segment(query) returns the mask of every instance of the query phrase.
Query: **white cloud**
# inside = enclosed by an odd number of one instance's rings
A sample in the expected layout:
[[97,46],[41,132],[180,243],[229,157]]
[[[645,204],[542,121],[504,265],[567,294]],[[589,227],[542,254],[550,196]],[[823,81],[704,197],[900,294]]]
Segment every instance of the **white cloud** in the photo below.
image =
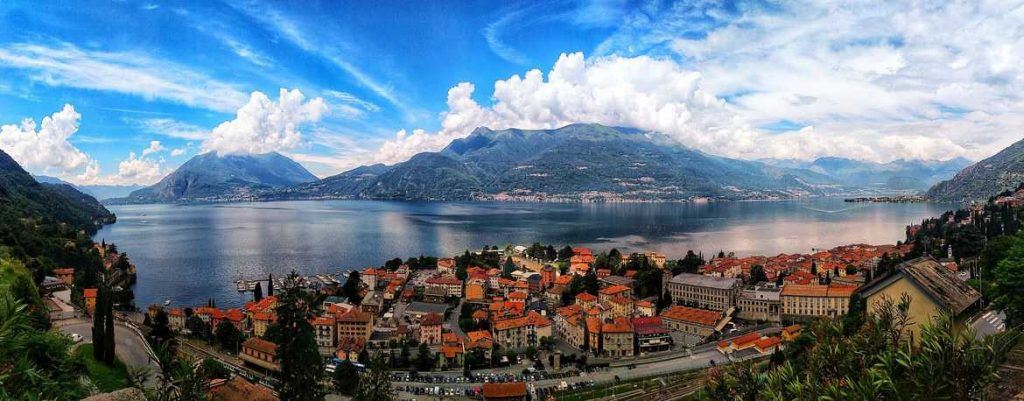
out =
[[162,168],[160,160],[154,160],[145,156],[145,151],[143,157],[137,157],[135,152],[130,152],[128,158],[118,163],[118,172],[116,176],[108,177],[104,180],[106,183],[121,184],[132,184],[149,185],[158,181],[171,172]]
[[298,90],[280,89],[278,102],[274,102],[261,92],[253,92],[248,103],[238,109],[235,119],[224,122],[214,128],[209,138],[203,142],[201,152],[216,151],[220,154],[259,153],[290,150],[300,145],[302,138],[299,128],[302,124],[318,121],[328,109],[322,98],[316,98],[306,101],[305,96]]
[[232,111],[245,102],[245,93],[226,83],[218,81],[200,73],[165,60],[157,60],[143,54],[123,52],[109,52],[85,50],[66,43],[52,47],[35,44],[11,44],[0,48],[0,68],[11,68],[29,71],[31,80],[48,85],[107,91],[136,95],[148,100],[158,99],[180,104],[217,111]]
[[182,148],[175,148],[170,153],[172,157],[177,157],[185,154],[186,153],[186,149]]
[[444,113],[441,130],[432,134],[422,130],[400,131],[393,140],[386,141],[374,159],[386,163],[402,161],[419,152],[438,150],[454,139],[464,137],[477,127],[539,129],[555,128],[577,122],[591,122],[614,126],[627,126],[667,133],[687,145],[723,153],[736,153],[736,149],[755,149],[757,133],[734,114],[723,100],[717,98],[701,87],[701,73],[684,70],[673,61],[644,57],[626,58],[614,57],[585,60],[582,53],[562,54],[546,77],[537,69],[495,83],[492,107],[482,106],[471,98],[475,86],[462,82],[448,91],[448,110]]
[[43,118],[38,130],[34,120],[27,118],[19,125],[10,124],[0,127],[0,149],[7,153],[26,169],[35,173],[65,176],[82,173],[89,167],[94,167],[95,163],[89,156],[74,146],[68,139],[78,131],[81,116],[69,103],[60,111]]
[[[728,11],[715,1],[643,7],[624,17],[617,32],[596,48],[598,57],[585,60],[579,53],[561,56],[546,77],[537,69],[495,83],[491,105],[480,105],[470,97],[475,87],[467,82],[450,89],[440,131],[402,130],[371,158],[393,164],[419,152],[438,150],[453,139],[467,135],[476,126],[495,128],[550,128],[574,122],[593,122],[665,132],[686,145],[716,154],[744,158],[779,157],[807,159],[832,154],[880,162],[901,158],[946,159],[961,156],[979,160],[1020,139],[1024,118],[1024,14],[1024,1],[928,3],[864,1],[854,2],[795,2],[769,8],[746,4]],[[767,128],[783,122],[805,128],[782,132]]]
[[[983,158],[1020,138],[1021,111],[1024,107],[1024,45],[1020,33],[1024,28],[1024,2],[1018,0],[991,2],[936,2],[928,3],[872,1],[848,2],[799,2],[787,4],[780,10],[747,9],[738,18],[710,29],[705,37],[694,39],[674,38],[670,47],[705,77],[704,87],[719,95],[728,95],[738,114],[756,126],[786,119],[815,126],[807,141],[835,148],[830,153],[881,160],[905,157],[946,158],[957,156]],[[863,155],[841,149],[843,144],[864,144],[869,150]],[[676,20],[678,16],[666,15],[663,19]],[[659,18],[651,26],[664,26]]]
[[160,141],[152,140],[154,141],[150,141],[150,146],[142,151],[142,157],[162,151],[166,149],[161,145]]

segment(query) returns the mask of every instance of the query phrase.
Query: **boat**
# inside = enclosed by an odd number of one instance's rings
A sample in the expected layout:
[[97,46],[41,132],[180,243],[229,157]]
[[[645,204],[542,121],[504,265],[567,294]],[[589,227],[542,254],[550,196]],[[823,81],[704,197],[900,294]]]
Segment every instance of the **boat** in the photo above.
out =
[[171,304],[171,300],[170,299],[166,299],[164,302],[164,303],[165,306],[169,306]]

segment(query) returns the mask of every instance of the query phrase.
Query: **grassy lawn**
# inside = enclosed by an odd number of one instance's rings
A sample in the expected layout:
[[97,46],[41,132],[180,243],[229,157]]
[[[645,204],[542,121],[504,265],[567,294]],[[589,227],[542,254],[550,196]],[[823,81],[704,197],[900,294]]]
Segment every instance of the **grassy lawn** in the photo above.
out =
[[113,365],[109,366],[93,358],[93,344],[82,344],[75,352],[75,357],[84,363],[89,379],[103,392],[108,392],[127,387],[128,374],[126,367],[119,361],[115,361]]

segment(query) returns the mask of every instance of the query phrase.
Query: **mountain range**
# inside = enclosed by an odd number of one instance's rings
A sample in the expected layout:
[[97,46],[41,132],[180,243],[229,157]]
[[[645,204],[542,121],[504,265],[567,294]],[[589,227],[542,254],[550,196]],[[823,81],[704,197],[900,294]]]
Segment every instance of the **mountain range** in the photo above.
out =
[[949,179],[938,183],[927,191],[926,197],[938,201],[974,201],[987,199],[991,196],[1006,190],[1017,188],[1024,180],[1024,140],[1021,140],[990,157],[968,166]]
[[98,200],[102,201],[107,199],[124,197],[129,195],[133,191],[143,188],[145,186],[139,185],[82,185],[72,184],[55,177],[42,175],[32,175],[38,182],[48,184],[62,184],[69,185],[84,193],[92,196]]
[[[768,159],[756,161],[734,159],[708,154],[682,145],[661,134],[636,129],[588,124],[573,124],[558,129],[536,130],[477,128],[471,135],[453,141],[441,151],[420,153],[406,161],[392,165],[379,164],[362,166],[319,180],[299,164],[278,153],[255,155],[219,155],[212,153],[197,155],[155,185],[133,191],[127,197],[106,200],[110,203],[142,203],[253,200],[318,199],[468,200],[643,201],[770,199],[834,195],[876,195],[900,193],[919,193],[969,164],[963,157],[944,161],[898,160],[885,164],[829,156],[810,161]],[[979,189],[977,193],[992,194],[988,189]]]
[[940,181],[947,179],[972,162],[964,158],[955,158],[943,161],[933,160],[897,160],[886,163],[877,163],[838,157],[822,157],[811,161],[770,159],[761,159],[767,164],[808,170],[822,174],[847,187],[885,192],[890,191],[924,191]]
[[111,203],[152,203],[239,200],[253,199],[258,193],[318,180],[315,176],[298,163],[276,152],[251,155],[219,155],[215,152],[208,152],[194,157],[154,185],[133,191],[127,197],[107,200]]
[[826,194],[837,189],[827,177],[811,171],[772,166],[763,163],[718,157],[682,146],[659,134],[630,128],[610,127],[593,124],[573,124],[558,129],[546,130],[494,130],[479,128],[466,138],[455,140],[441,151],[416,154],[407,161],[388,166],[380,165],[363,166],[325,179],[262,195],[266,199],[294,198],[411,199],[440,200],[582,200],[683,200],[699,198],[730,199],[753,199],[784,198]]

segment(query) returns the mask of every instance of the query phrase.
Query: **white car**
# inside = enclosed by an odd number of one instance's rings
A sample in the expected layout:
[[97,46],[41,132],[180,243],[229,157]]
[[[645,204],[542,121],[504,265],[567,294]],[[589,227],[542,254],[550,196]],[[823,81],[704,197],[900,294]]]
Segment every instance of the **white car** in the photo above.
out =
[[83,336],[76,333],[72,333],[71,336],[70,336],[74,343],[78,343],[82,341],[84,339]]

